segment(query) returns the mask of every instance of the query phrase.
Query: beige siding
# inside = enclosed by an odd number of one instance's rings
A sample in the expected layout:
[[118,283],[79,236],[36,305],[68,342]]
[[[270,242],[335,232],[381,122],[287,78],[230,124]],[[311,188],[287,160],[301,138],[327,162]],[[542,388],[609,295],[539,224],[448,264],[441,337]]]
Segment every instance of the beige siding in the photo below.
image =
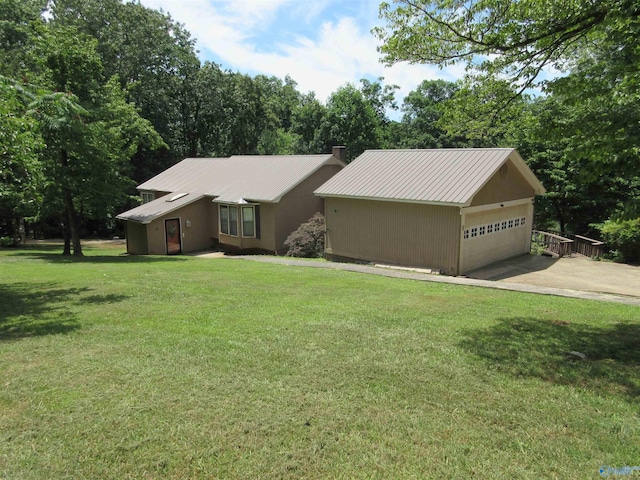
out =
[[[530,252],[530,242],[533,208],[530,202],[512,207],[499,208],[472,214],[466,214],[463,219],[463,228],[470,231],[475,228],[476,236],[469,234],[469,238],[462,240],[461,268],[459,273],[465,273],[469,271],[495,262],[504,259],[524,254]],[[525,218],[525,223],[515,222],[509,229],[510,221]],[[495,223],[500,223],[500,230],[495,232]],[[507,228],[503,229],[503,222],[507,223]]]
[[144,255],[148,254],[147,225],[142,224],[135,222],[128,221],[126,224],[126,234],[127,252],[132,255]]
[[303,223],[310,219],[317,212],[323,213],[324,203],[323,199],[314,195],[314,191],[341,170],[341,167],[337,165],[325,165],[296,187],[283,196],[277,207],[275,237],[274,236],[276,250],[281,251],[285,248],[283,244],[287,237]]
[[407,203],[331,198],[325,198],[325,211],[328,231],[326,250],[327,254],[375,262],[438,269],[450,274],[457,274],[460,233],[460,208]]
[[209,235],[212,239],[219,240],[219,213],[218,204],[213,202],[211,199],[208,199],[209,204],[210,220],[210,228]]
[[503,168],[492,176],[488,181],[473,198],[471,206],[483,205],[533,197],[535,193],[533,188],[530,184],[519,172],[510,159],[505,163],[506,169]]
[[182,246],[182,253],[190,252],[207,249],[211,246],[213,241],[211,235],[211,213],[212,203],[210,199],[204,198],[175,211],[153,221],[147,226],[148,230],[149,252],[151,254],[161,255],[166,254],[165,225],[164,222],[168,219],[180,219],[180,223]]

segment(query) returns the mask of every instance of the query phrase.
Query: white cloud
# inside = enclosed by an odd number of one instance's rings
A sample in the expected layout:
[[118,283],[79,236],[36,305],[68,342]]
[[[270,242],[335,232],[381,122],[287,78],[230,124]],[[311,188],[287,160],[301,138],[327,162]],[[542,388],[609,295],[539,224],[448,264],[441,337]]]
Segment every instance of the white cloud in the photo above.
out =
[[[345,3],[335,0],[318,0],[312,3],[289,0],[141,0],[144,5],[170,12],[173,18],[182,23],[198,41],[197,45],[202,59],[212,59],[227,68],[245,73],[272,75],[282,78],[289,74],[297,83],[302,92],[314,91],[322,102],[335,90],[346,83],[358,84],[359,79],[385,77],[385,84],[396,84],[401,87],[397,95],[399,102],[423,80],[440,78],[451,80],[461,77],[464,72],[462,66],[440,70],[436,66],[399,64],[387,68],[379,62],[380,56],[376,49],[378,41],[370,32],[372,19],[377,16],[378,0],[362,0],[356,5],[359,9],[345,10],[345,16],[335,15]],[[291,18],[299,19],[295,24],[287,23]]]

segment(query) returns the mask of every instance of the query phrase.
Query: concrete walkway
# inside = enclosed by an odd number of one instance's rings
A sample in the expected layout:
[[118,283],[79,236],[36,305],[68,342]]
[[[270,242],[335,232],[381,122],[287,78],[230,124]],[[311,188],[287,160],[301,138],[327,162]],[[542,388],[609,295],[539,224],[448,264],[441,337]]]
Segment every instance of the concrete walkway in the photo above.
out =
[[[354,272],[379,275],[388,277],[461,285],[566,297],[604,301],[640,306],[640,288],[633,290],[634,295],[619,294],[600,291],[581,290],[550,285],[528,283],[522,272],[527,269],[517,262],[513,265],[520,267],[521,276],[514,276],[516,282],[506,275],[509,267],[505,265],[498,264],[487,269],[478,270],[467,277],[453,277],[426,273],[410,269],[386,268],[378,266],[324,261],[297,260],[287,257],[283,257],[252,255],[225,256],[220,252],[203,253],[196,256],[210,258],[229,258],[301,267],[333,269]],[[541,275],[542,281],[537,283],[543,283],[545,278],[552,279],[554,275],[547,262],[555,260],[547,257],[535,257],[534,262],[539,258],[544,258],[542,265],[546,265],[546,275]],[[633,280],[640,282],[640,267],[624,266],[630,268],[629,275]],[[518,257],[526,266],[531,256]],[[582,259],[593,265],[597,264],[604,265],[604,262],[594,262],[587,259]],[[579,276],[584,274],[578,270],[573,274]],[[536,272],[533,266],[529,265],[530,272]],[[622,265],[608,264],[615,267]],[[592,277],[597,282],[598,277]],[[572,258],[567,260],[571,261],[577,259]],[[556,258],[554,264],[559,263]],[[582,268],[589,268],[584,264]]]

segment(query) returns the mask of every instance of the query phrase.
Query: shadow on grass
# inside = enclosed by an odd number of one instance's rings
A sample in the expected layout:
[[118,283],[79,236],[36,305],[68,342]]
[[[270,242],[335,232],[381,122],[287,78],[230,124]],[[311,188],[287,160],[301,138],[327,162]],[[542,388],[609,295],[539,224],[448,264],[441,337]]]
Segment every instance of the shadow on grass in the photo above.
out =
[[73,307],[82,304],[111,304],[126,299],[126,296],[116,295],[86,295],[92,290],[88,288],[58,288],[56,283],[42,283],[38,284],[24,283],[13,284],[0,284],[0,341],[13,340],[26,337],[69,333],[81,327],[78,320]]
[[[598,391],[634,397],[640,394],[640,323],[619,323],[608,328],[600,328],[560,321],[541,320],[529,317],[500,318],[496,325],[483,331],[471,330],[465,333],[466,338],[461,345],[489,364],[493,369],[519,377],[535,377],[552,383],[592,389]],[[584,359],[571,352],[578,352],[585,355]]]
[[45,261],[58,264],[67,263],[110,263],[114,264],[118,263],[122,264],[127,263],[146,263],[169,262],[177,262],[186,261],[187,259],[183,257],[171,256],[124,255],[95,255],[89,254],[81,257],[67,256],[63,256],[59,249],[54,253],[43,252],[41,246],[31,251],[24,249],[18,250],[7,255],[8,256],[26,257]]

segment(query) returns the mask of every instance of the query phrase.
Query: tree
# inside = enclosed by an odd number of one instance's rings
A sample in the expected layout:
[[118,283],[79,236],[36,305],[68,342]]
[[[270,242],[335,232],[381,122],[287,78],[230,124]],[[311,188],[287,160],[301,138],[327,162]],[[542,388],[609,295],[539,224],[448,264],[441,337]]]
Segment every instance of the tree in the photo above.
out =
[[42,28],[43,24],[41,14],[45,7],[47,0],[0,0],[0,74],[8,77],[17,78],[17,73],[23,73],[25,66],[32,67],[35,61],[32,51],[34,45],[33,41],[36,36],[36,32]]
[[448,135],[441,125],[440,121],[446,108],[446,103],[450,101],[459,88],[456,83],[439,80],[425,80],[413,91],[405,97],[402,107],[403,115],[400,127],[402,132],[398,147],[407,148],[445,148],[466,146],[463,136],[466,131],[455,131],[452,135]]
[[431,63],[443,66],[461,63],[491,74],[503,73],[511,85],[517,85],[521,92],[533,85],[544,68],[550,66],[562,68],[570,64],[576,53],[591,42],[601,44],[611,33],[620,34],[622,44],[628,44],[629,34],[637,38],[639,5],[633,0],[606,0],[595,2],[585,2],[581,0],[570,0],[559,2],[541,2],[537,0],[474,0],[463,2],[444,0],[396,0],[397,7],[393,8],[386,2],[380,5],[380,14],[388,26],[375,28],[374,33],[384,42],[380,49],[388,65],[403,60],[420,63]]
[[23,115],[24,110],[19,93],[11,80],[5,77],[0,77],[0,219],[0,236],[16,237],[18,233],[18,227],[22,218],[34,216],[38,213],[41,198],[40,191],[42,187],[42,166],[37,155],[43,146],[43,141],[38,130],[38,126],[34,119]]
[[563,132],[567,124],[572,125],[573,107],[564,103],[561,98],[553,97],[538,98],[526,105],[519,118],[506,128],[505,143],[517,148],[530,167],[541,181],[547,190],[547,194],[537,200],[536,215],[536,222],[539,227],[552,227],[564,232],[592,235],[597,235],[596,229],[592,224],[602,222],[614,215],[627,201],[630,196],[637,195],[640,184],[637,178],[622,175],[613,163],[604,164],[598,174],[594,174],[589,157],[579,153],[578,139]]
[[333,145],[347,145],[348,160],[352,160],[366,150],[380,147],[382,136],[380,120],[373,106],[365,98],[361,91],[350,83],[340,88],[329,97],[326,108],[326,112],[315,136],[323,141],[323,151],[329,151]]
[[31,85],[20,87],[27,117],[33,118],[37,123],[40,134],[44,140],[44,147],[40,155],[44,180],[43,193],[52,199],[48,207],[58,208],[64,224],[65,254],[70,254],[72,243],[74,255],[81,256],[80,225],[83,218],[112,216],[119,206],[129,183],[129,160],[140,144],[158,147],[163,143],[149,122],[141,118],[133,105],[126,102],[116,76],[105,83],[100,59],[96,51],[96,41],[70,27],[50,26],[36,41],[40,69],[33,74],[44,87]]
[[324,147],[324,143],[318,134],[317,130],[322,123],[326,113],[326,107],[320,103],[313,92],[303,96],[299,104],[292,112],[291,125],[290,133],[294,136],[294,148],[295,153],[306,154],[312,154],[321,152]]
[[265,123],[258,146],[259,154],[290,154],[297,153],[298,136],[291,131],[293,113],[300,104],[303,95],[296,89],[297,83],[287,75],[283,81],[275,77],[267,77],[263,75],[258,75],[253,79],[260,89],[265,113]]
[[199,154],[207,156],[227,156],[237,154],[250,154],[257,153],[259,143],[266,123],[262,92],[259,86],[250,76],[222,70],[217,64],[207,62],[198,73],[196,89],[197,94]]
[[165,13],[147,8],[137,2],[123,2],[119,0],[56,0],[51,4],[54,25],[69,26],[97,40],[96,51],[101,61],[105,78],[117,77],[128,101],[135,103],[141,116],[149,120],[168,146],[167,150],[159,151],[143,147],[132,157],[133,177],[138,182],[146,180],[184,156],[195,156],[198,148],[196,78],[201,65],[194,51],[194,41],[187,30]]
[[[457,83],[454,93],[445,102],[440,103],[441,115],[438,124],[450,138],[465,139],[460,146],[481,147],[512,146],[505,142],[505,137],[512,128],[516,128],[530,99],[527,95],[517,95],[511,85],[506,81],[486,76],[478,77],[468,76]],[[500,110],[496,110],[497,103],[503,106]]]

